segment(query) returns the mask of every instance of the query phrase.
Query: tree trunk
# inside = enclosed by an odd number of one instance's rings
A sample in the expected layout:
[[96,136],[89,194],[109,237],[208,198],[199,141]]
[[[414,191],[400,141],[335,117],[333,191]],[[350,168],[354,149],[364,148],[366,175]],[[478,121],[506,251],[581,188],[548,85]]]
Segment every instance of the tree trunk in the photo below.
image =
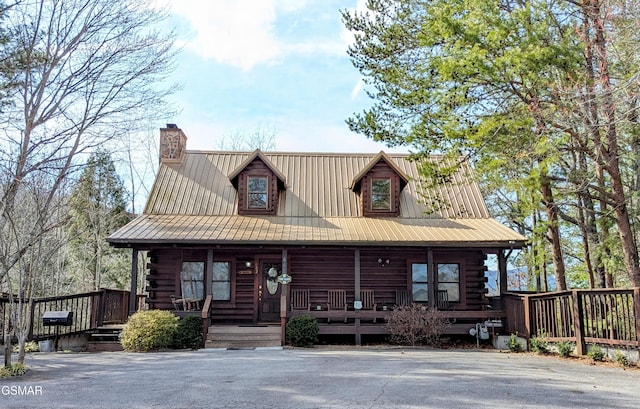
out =
[[619,165],[615,104],[613,98],[610,78],[605,30],[605,22],[601,16],[601,1],[591,1],[591,7],[587,6],[593,22],[594,34],[594,46],[599,62],[599,81],[602,91],[603,108],[606,119],[606,128],[605,138],[607,147],[601,151],[603,167],[610,177],[612,193],[611,198],[614,206],[616,222],[620,237],[625,265],[630,280],[633,286],[640,286],[640,263],[628,212],[625,192]]
[[558,289],[562,291],[567,289],[565,274],[565,267],[563,259],[559,228],[559,219],[557,206],[554,201],[551,185],[546,170],[541,170],[541,184],[540,186],[542,197],[541,199],[546,209],[548,226],[547,229],[548,237],[551,243],[552,257]]

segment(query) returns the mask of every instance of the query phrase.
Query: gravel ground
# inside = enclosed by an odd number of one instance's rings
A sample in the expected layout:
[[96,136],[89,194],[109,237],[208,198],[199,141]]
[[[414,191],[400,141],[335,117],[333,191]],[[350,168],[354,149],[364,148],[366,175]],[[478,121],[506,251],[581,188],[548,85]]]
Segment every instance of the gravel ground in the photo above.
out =
[[607,365],[591,365],[585,360],[552,358],[530,354],[515,354],[491,350],[371,348],[324,347],[312,349],[209,350],[147,353],[36,353],[28,355],[25,363],[31,368],[27,376],[0,381],[0,408],[397,408],[640,408],[640,370]]

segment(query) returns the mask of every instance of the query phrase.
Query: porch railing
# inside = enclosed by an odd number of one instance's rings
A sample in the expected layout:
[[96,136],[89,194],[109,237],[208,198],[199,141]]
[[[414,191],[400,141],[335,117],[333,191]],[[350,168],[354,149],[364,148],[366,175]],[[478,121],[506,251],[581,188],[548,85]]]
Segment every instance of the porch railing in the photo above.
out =
[[[41,340],[55,336],[55,327],[42,326],[42,317],[46,311],[73,311],[73,325],[66,327],[58,327],[59,335],[69,335],[81,333],[95,329],[105,324],[114,324],[126,322],[129,310],[129,291],[104,289],[103,290],[63,296],[39,298],[33,300],[31,307],[31,326],[29,331],[28,340]],[[0,323],[3,335],[10,331],[10,305],[11,299],[7,296],[2,296],[0,300]],[[24,301],[25,309],[29,304],[29,300]],[[142,296],[137,296],[139,302]],[[15,296],[12,302],[17,302]],[[138,307],[142,304],[138,302]]]
[[507,330],[512,333],[517,333],[525,337],[542,336],[553,342],[567,340],[575,342],[579,354],[585,354],[587,343],[640,348],[640,287],[631,289],[609,289],[577,290],[540,294],[509,293],[504,295],[505,309],[507,316]]

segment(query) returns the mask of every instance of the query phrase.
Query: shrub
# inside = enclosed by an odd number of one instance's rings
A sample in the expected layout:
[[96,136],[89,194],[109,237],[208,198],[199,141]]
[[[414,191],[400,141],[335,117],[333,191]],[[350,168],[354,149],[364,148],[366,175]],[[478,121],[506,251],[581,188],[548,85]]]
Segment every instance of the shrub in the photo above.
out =
[[596,345],[592,345],[589,349],[587,356],[591,358],[594,361],[604,361],[605,355],[605,353],[600,346]]
[[168,311],[158,310],[150,310],[146,311],[140,311],[132,315],[124,326],[121,336],[121,343],[125,351],[146,351],[164,348],[168,348],[172,346],[177,327],[177,322],[178,318]]
[[559,354],[563,357],[567,357],[573,352],[574,348],[574,344],[568,341],[562,341],[557,343],[557,346]]
[[177,349],[185,349],[187,348],[196,350],[202,347],[202,318],[195,316],[189,316],[179,320],[173,342],[173,347]]
[[391,335],[391,341],[398,344],[414,346],[419,344],[436,345],[440,344],[440,339],[446,328],[449,324],[448,320],[439,316],[435,308],[425,308],[421,305],[415,303],[409,306],[397,306],[389,315],[387,319],[387,328]]
[[510,334],[508,346],[510,351],[515,352],[522,352],[522,346],[519,341],[518,339],[518,335],[517,333],[513,333],[511,334]]
[[28,369],[24,364],[18,363],[13,363],[10,368],[4,367],[5,366],[0,367],[0,378],[5,378],[13,376],[20,376],[25,375]]
[[302,315],[290,319],[286,325],[286,338],[291,345],[298,347],[309,347],[313,345],[318,341],[318,337],[317,337],[319,330],[317,322],[314,318],[308,315]]
[[[24,349],[25,353],[38,352],[39,352],[39,346],[37,342],[35,341],[28,341],[30,342],[25,342]],[[14,354],[19,352],[19,345],[14,345],[13,350]]]
[[614,356],[614,361],[620,365],[625,367],[630,365],[630,363],[627,357],[623,352],[619,351],[615,351]]
[[536,353],[545,354],[549,352],[549,343],[543,333],[539,333],[539,335],[531,338],[529,341],[530,349],[531,351]]

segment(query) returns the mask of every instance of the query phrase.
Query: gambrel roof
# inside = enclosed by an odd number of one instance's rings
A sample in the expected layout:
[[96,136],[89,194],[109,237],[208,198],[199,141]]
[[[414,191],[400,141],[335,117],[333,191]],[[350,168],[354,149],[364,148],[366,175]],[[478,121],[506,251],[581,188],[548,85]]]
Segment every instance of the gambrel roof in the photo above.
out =
[[[447,184],[433,189],[422,189],[417,163],[404,154],[281,153],[261,152],[217,152],[187,151],[182,163],[161,163],[157,176],[143,214],[110,236],[107,241],[118,246],[127,246],[160,243],[190,244],[315,245],[458,246],[481,246],[520,247],[525,238],[491,218],[478,186],[471,176],[471,168],[464,163]],[[238,215],[238,191],[234,181],[246,165],[256,159],[263,161],[282,183],[276,215]],[[399,217],[363,217],[359,189],[353,189],[371,167],[381,160],[385,160],[401,179]],[[443,157],[433,156],[428,160],[438,163],[447,162]]]

